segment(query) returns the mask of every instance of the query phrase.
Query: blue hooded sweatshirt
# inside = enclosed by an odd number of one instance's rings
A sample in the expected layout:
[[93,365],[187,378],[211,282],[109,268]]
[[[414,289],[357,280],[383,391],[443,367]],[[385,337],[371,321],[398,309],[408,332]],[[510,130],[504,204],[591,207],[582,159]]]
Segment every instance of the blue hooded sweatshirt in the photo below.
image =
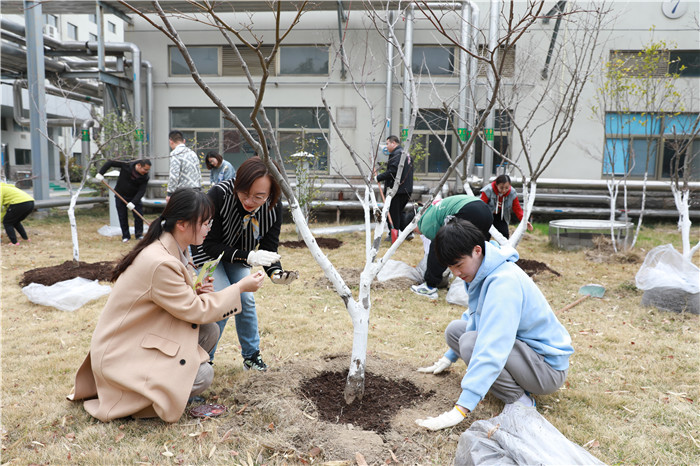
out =
[[456,404],[473,410],[484,397],[503,369],[517,339],[525,343],[535,352],[544,356],[544,360],[555,370],[566,370],[569,365],[569,356],[574,352],[568,332],[558,320],[541,291],[526,273],[515,264],[520,256],[514,248],[486,242],[483,260],[472,283],[465,283],[469,297],[469,316],[466,330],[479,332],[471,358],[461,384],[462,392]]

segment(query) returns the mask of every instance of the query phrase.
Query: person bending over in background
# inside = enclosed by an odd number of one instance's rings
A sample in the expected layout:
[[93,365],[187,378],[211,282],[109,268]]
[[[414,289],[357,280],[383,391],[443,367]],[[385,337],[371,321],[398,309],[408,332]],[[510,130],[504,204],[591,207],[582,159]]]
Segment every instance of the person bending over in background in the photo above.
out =
[[461,422],[489,392],[506,404],[506,409],[511,409],[514,403],[534,408],[535,402],[531,395],[551,394],[560,388],[566,379],[570,356],[574,352],[568,332],[558,320],[539,288],[515,263],[519,256],[514,248],[486,241],[482,232],[466,219],[454,218],[439,230],[434,241],[438,260],[449,267],[453,274],[463,279],[469,296],[469,319],[451,321],[445,332],[446,344],[466,362],[467,370],[461,382],[462,392],[453,409],[436,417],[415,421],[421,426],[433,430],[451,427]]
[[111,160],[107,160],[99,170],[95,177],[99,181],[104,181],[104,174],[112,167],[120,169],[120,173],[116,183],[115,190],[128,203],[124,204],[120,199],[116,200],[115,204],[122,233],[122,241],[125,242],[129,241],[131,237],[129,230],[128,217],[128,210],[134,211],[134,231],[136,239],[139,240],[143,238],[143,205],[141,200],[147,189],[149,178],[149,172],[151,168],[151,161],[147,159],[128,162]]
[[26,232],[21,222],[29,216],[34,208],[34,200],[30,195],[13,185],[5,183],[0,183],[0,205],[2,206],[1,219],[10,243],[15,246],[19,244],[15,231],[16,230],[24,240],[30,241]]
[[[481,189],[481,200],[487,203],[493,215],[493,225],[505,238],[509,238],[509,227],[511,212],[514,212],[519,221],[522,221],[524,213],[517,197],[517,192],[511,185],[511,181],[509,175],[501,174],[493,182]],[[528,220],[526,228],[530,231],[534,230],[531,224]],[[485,237],[489,238],[490,234]]]
[[205,165],[210,171],[210,182],[212,186],[222,181],[230,179],[235,179],[236,172],[232,164],[224,159],[217,151],[209,151],[205,158]]
[[113,272],[114,287],[100,316],[93,334],[89,352],[76,375],[74,390],[67,398],[74,401],[83,400],[86,412],[104,422],[123,417],[159,417],[167,422],[175,422],[181,417],[189,397],[203,393],[213,382],[213,368],[209,363],[208,351],[216,344],[220,330],[214,322],[241,311],[240,297],[243,292],[254,292],[260,288],[264,277],[262,273],[247,277],[236,284],[216,293],[210,280],[195,290],[187,245],[201,243],[209,231],[213,207],[206,194],[190,189],[182,189],[174,192],[160,217],[153,221],[144,239],[118,263]]
[[[295,272],[283,271],[277,253],[282,220],[282,210],[279,202],[281,190],[279,185],[269,172],[264,162],[258,157],[251,157],[239,166],[235,180],[227,180],[213,186],[207,193],[216,208],[211,231],[200,247],[192,248],[195,266],[200,267],[207,261],[217,258],[224,253],[214,272],[214,288],[219,291],[249,275],[251,266],[262,266],[274,284],[289,284],[299,275]],[[242,293],[241,298],[242,312],[234,317],[242,355],[244,368],[266,371],[267,367],[260,354],[260,339],[255,301],[252,293]],[[221,335],[229,318],[224,318],[218,322]],[[209,352],[213,360],[216,346]]]
[[411,290],[415,293],[436,301],[438,297],[437,287],[443,281],[443,273],[447,268],[437,260],[433,241],[440,228],[444,225],[445,221],[453,216],[471,221],[487,238],[492,224],[493,218],[488,206],[477,197],[465,194],[452,196],[442,199],[437,199],[429,206],[419,220],[417,225],[416,230],[431,241],[424,278],[424,283],[411,286]]

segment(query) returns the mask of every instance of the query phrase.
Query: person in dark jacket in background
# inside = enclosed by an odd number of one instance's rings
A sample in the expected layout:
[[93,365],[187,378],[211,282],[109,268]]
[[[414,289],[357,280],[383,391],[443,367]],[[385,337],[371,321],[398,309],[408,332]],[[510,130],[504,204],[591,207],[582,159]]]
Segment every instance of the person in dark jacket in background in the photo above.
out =
[[100,169],[95,177],[99,181],[103,181],[105,173],[111,168],[117,168],[121,170],[114,190],[125,199],[127,205],[117,198],[116,202],[116,208],[122,233],[122,242],[126,242],[130,240],[131,236],[129,231],[128,216],[128,210],[135,210],[134,217],[134,231],[136,239],[139,240],[143,238],[143,219],[136,213],[143,215],[143,205],[141,200],[145,193],[149,179],[149,173],[151,166],[151,161],[146,159],[129,162],[125,162],[113,160],[107,160]]
[[[407,154],[399,182],[398,188],[389,208],[389,214],[392,229],[402,230],[408,223],[402,223],[402,213],[413,192],[413,180],[414,168],[412,158]],[[397,136],[393,135],[387,138],[387,149],[389,153],[389,157],[386,169],[383,173],[378,174],[376,178],[377,182],[384,182],[384,194],[388,193],[391,188],[395,185],[400,161],[403,153],[403,149]]]

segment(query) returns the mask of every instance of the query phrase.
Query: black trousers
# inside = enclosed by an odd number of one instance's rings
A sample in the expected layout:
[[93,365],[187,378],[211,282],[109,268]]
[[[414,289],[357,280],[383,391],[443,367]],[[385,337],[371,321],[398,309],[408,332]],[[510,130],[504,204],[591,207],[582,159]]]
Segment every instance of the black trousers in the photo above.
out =
[[501,213],[493,213],[493,225],[507,240],[509,237],[509,226],[507,222],[501,218]]
[[[130,239],[131,237],[129,230],[128,215],[129,210],[121,200],[122,199],[115,199],[118,217],[123,239]],[[143,203],[139,200],[138,202],[134,203],[135,207],[133,215],[134,217],[134,225],[135,235],[137,238],[143,235],[143,222],[136,212],[143,215]]]
[[[484,234],[486,241],[490,237],[489,230],[493,221],[493,216],[487,204],[480,200],[469,203],[462,207],[454,216],[460,218],[470,221]],[[434,242],[431,242],[424,279],[428,286],[437,287],[442,281],[442,276],[447,267],[439,262],[436,256]]]
[[15,233],[15,229],[19,233],[22,238],[26,240],[28,239],[27,233],[21,223],[34,209],[34,201],[26,201],[26,202],[15,204],[9,206],[3,219],[3,225],[9,239],[12,243],[17,243],[17,237]]
[[390,225],[392,229],[402,230],[409,222],[404,223],[402,215],[403,211],[411,196],[410,194],[398,194],[392,199],[389,211],[389,215],[391,219]]

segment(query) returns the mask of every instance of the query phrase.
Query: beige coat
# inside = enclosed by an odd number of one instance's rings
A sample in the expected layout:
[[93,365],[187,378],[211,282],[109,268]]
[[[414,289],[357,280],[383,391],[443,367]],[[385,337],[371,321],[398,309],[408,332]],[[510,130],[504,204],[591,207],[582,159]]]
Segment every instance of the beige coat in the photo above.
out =
[[209,360],[207,352],[198,345],[199,324],[215,322],[241,311],[239,286],[234,284],[221,291],[197,295],[192,288],[193,277],[181,261],[177,243],[171,234],[164,232],[160,239],[146,247],[117,280],[94,331],[89,353],[76,375],[75,386],[68,400],[86,400],[83,407],[93,416],[103,421],[129,416],[138,417],[159,417],[168,422],[176,422],[182,415],[200,364]]

